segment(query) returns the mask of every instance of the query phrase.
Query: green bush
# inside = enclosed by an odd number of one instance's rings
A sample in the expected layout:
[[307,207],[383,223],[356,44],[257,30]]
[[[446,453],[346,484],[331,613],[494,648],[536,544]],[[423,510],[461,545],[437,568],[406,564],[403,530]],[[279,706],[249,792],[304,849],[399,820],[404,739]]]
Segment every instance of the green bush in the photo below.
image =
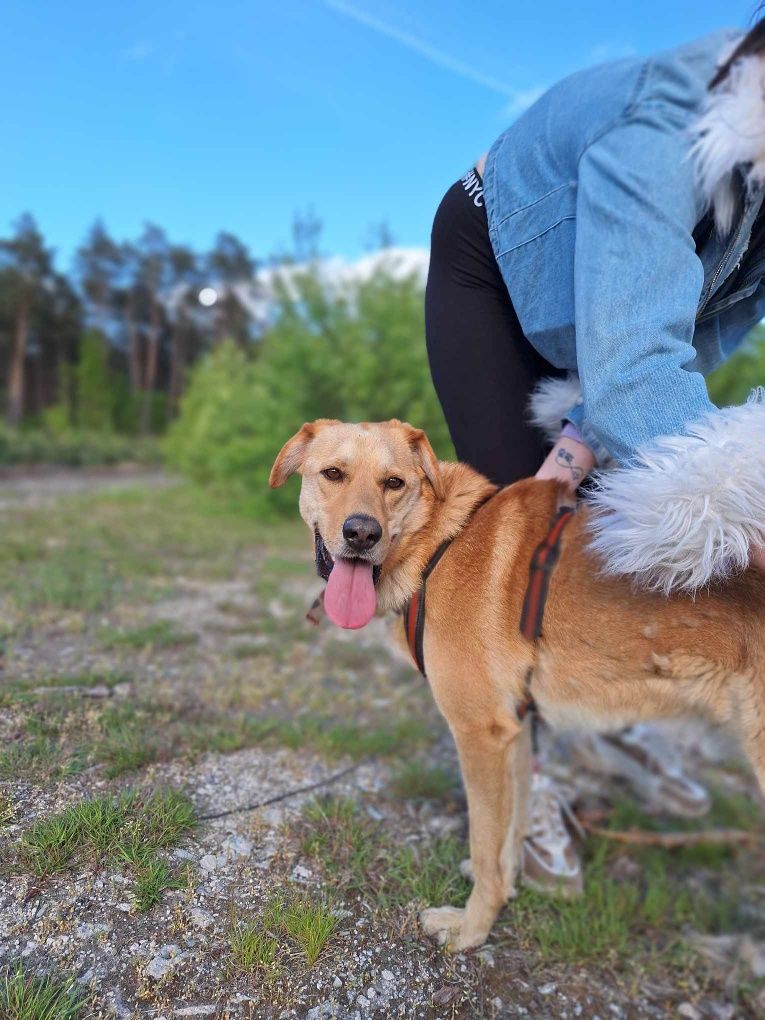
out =
[[167,458],[189,477],[216,489],[261,517],[294,510],[296,501],[292,485],[272,493],[267,486],[268,473],[280,446],[305,422],[322,416],[352,421],[401,418],[425,429],[440,455],[451,456],[447,429],[431,383],[425,352],[422,289],[415,279],[396,280],[386,273],[338,289],[325,286],[315,271],[307,270],[281,288],[271,324],[253,358],[231,343],[222,344],[195,368],[179,417],[171,429],[166,443]]
[[745,402],[753,388],[765,385],[765,327],[758,325],[739,350],[726,362],[707,378],[711,400],[718,406],[738,405]]
[[104,433],[88,432],[71,429],[54,434],[40,429],[28,429],[14,430],[0,423],[0,465],[40,464],[44,463],[67,466],[89,466],[106,465],[127,462],[157,463],[162,459],[159,443],[155,440],[121,436],[108,432]]

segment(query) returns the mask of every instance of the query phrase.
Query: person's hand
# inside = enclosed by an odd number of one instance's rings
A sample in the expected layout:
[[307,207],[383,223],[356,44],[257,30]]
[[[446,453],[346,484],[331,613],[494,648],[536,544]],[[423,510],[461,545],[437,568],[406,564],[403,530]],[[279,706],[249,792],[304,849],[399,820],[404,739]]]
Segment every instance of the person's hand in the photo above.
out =
[[595,464],[594,455],[586,444],[562,435],[555,444],[535,476],[538,479],[556,479],[565,483],[573,493]]

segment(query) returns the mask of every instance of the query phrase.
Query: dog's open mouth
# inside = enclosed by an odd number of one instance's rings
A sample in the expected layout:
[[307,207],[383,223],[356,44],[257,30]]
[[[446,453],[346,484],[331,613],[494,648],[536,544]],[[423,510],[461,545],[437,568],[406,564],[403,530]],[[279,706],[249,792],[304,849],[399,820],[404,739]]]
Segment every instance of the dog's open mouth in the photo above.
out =
[[315,535],[316,567],[318,575],[328,581],[324,596],[324,607],[329,617],[336,625],[348,629],[358,629],[368,624],[375,614],[377,606],[375,587],[379,579],[381,568],[365,560],[356,558],[340,558],[333,560],[320,534],[316,530]]

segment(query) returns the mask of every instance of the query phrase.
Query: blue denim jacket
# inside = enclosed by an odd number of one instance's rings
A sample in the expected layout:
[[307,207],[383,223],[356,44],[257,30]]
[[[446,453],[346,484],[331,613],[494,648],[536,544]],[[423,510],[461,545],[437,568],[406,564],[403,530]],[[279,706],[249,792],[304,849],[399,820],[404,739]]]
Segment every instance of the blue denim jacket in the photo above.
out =
[[579,373],[583,401],[567,415],[600,458],[607,452],[620,461],[657,436],[678,434],[712,408],[703,376],[729,356],[755,323],[765,315],[765,251],[748,253],[745,273],[739,270],[765,190],[748,191],[742,186],[736,221],[729,237],[721,238],[713,228],[705,239],[693,236],[707,213],[690,156],[690,128],[701,109],[720,54],[738,34],[727,30],[648,59],[627,59],[582,71],[554,86],[493,144],[484,169],[485,198],[493,250],[527,339],[552,365]]

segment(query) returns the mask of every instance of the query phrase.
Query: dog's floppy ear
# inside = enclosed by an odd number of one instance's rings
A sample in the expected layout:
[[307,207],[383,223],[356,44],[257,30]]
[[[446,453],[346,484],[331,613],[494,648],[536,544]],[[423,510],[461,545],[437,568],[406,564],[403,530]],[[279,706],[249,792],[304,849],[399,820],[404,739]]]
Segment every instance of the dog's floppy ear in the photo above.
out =
[[306,450],[310,442],[322,427],[337,422],[327,419],[319,419],[313,422],[303,424],[298,432],[287,441],[276,458],[269,477],[269,486],[273,488],[280,487],[295,473],[302,469]]
[[424,431],[413,427],[407,423],[402,423],[407,435],[409,443],[413,450],[426,477],[430,483],[436,496],[440,500],[445,499],[445,492],[443,480],[439,464],[431,445]]

